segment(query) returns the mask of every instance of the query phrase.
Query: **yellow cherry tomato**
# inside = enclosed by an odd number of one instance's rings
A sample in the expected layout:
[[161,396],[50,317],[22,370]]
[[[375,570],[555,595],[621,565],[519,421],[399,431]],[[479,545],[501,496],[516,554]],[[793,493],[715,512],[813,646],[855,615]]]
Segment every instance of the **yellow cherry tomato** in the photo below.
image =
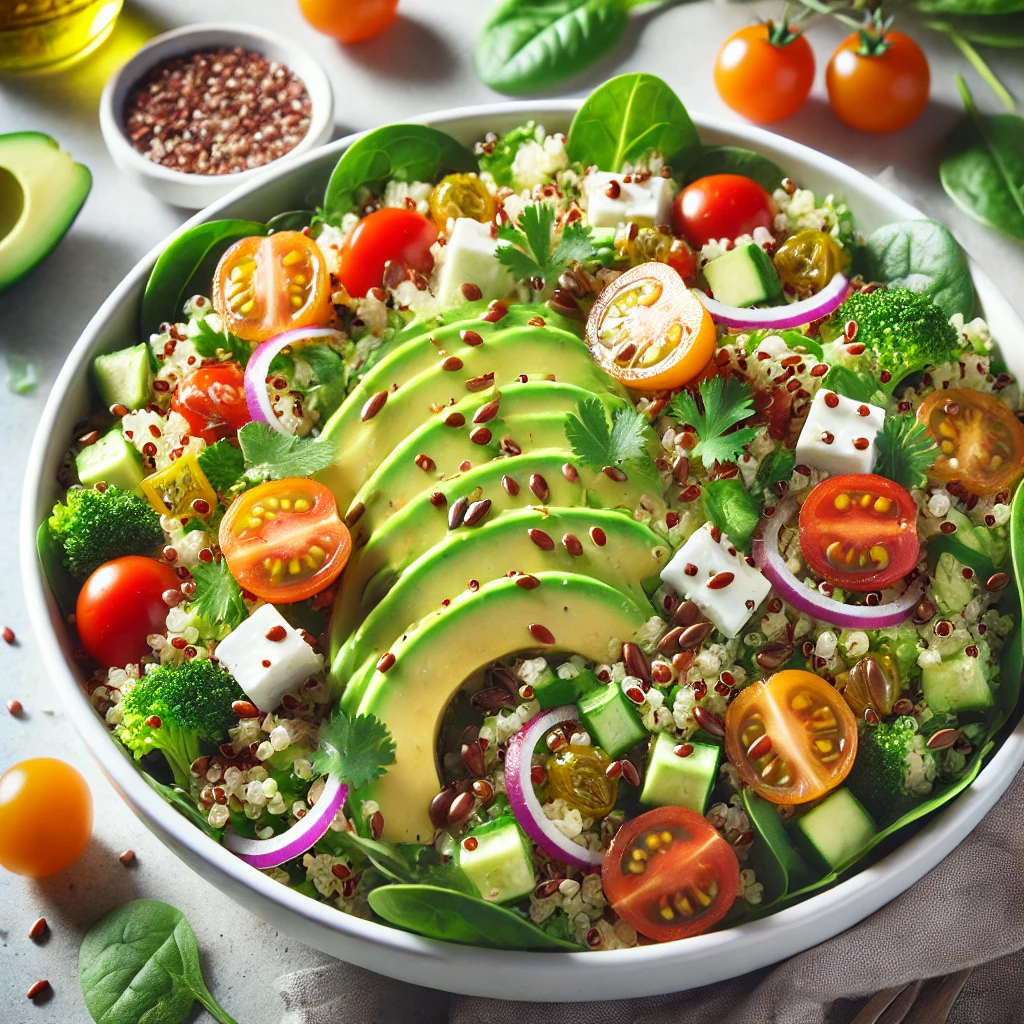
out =
[[489,223],[495,214],[495,202],[484,183],[474,174],[452,174],[443,178],[433,189],[429,201],[431,216],[440,231],[446,230],[448,219],[469,218],[482,223]]
[[850,254],[837,243],[828,233],[813,229],[799,232],[784,241],[774,253],[775,266],[784,287],[790,293],[802,297],[809,297],[821,291],[832,279],[837,272],[846,272],[851,264]]
[[578,810],[586,817],[598,819],[606,816],[615,806],[618,784],[617,779],[609,779],[605,772],[612,760],[600,748],[589,745],[572,744],[560,750],[551,757],[548,764],[549,793],[554,797],[564,799],[569,806]]

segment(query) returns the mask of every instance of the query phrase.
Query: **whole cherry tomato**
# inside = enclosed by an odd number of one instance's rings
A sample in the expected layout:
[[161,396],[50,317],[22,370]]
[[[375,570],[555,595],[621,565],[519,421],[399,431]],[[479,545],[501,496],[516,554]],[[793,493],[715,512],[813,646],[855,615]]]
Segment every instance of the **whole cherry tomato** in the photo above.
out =
[[234,361],[198,367],[188,373],[178,384],[172,396],[171,408],[185,418],[192,433],[200,436],[209,444],[226,437],[233,437],[242,426],[251,421],[244,393],[244,376],[241,366]]
[[676,232],[684,236],[691,245],[698,249],[713,239],[733,239],[741,235],[752,233],[757,226],[772,230],[775,212],[775,206],[770,196],[757,182],[745,176],[733,174],[717,174],[701,178],[688,185],[676,198],[673,209],[673,226]]
[[388,207],[377,210],[363,218],[347,236],[340,250],[339,279],[351,296],[364,298],[371,289],[382,284],[387,263],[396,262],[406,269],[428,275],[434,266],[430,248],[437,239],[438,229],[434,222],[409,209]]
[[299,6],[307,22],[318,31],[330,36],[343,43],[359,42],[378,35],[390,26],[396,19],[399,0],[299,0]]

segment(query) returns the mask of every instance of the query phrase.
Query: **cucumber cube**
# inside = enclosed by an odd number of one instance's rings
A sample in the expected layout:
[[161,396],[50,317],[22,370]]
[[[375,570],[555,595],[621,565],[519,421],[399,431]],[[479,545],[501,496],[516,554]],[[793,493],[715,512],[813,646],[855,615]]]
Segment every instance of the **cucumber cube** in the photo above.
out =
[[980,656],[972,658],[963,652],[938,664],[925,666],[922,670],[921,688],[929,707],[937,713],[987,709],[994,705],[994,697],[986,675],[986,659]]
[[727,305],[744,308],[774,300],[782,294],[781,282],[771,260],[761,247],[753,242],[736,247],[704,265],[703,271],[715,299]]
[[570,678],[561,678],[549,665],[533,685],[534,697],[539,703],[542,711],[568,704],[576,704],[581,696],[600,685],[593,672],[586,669],[580,671],[578,675]]
[[670,733],[658,733],[649,757],[640,802],[649,806],[681,806],[703,814],[716,777],[721,754],[721,747],[703,743],[690,743],[693,749],[686,757],[674,753],[680,741]]
[[537,883],[533,865],[530,846],[515,819],[504,817],[471,830],[457,846],[456,862],[477,888],[482,898],[488,902],[503,903],[518,899],[532,892]]
[[150,356],[146,343],[99,356],[93,361],[93,374],[102,399],[108,407],[119,404],[130,410],[136,410],[149,402],[151,379]]
[[583,696],[577,703],[581,721],[595,744],[601,747],[609,756],[616,758],[649,735],[640,720],[636,706],[626,697],[617,683],[601,686]]
[[76,468],[80,482],[88,488],[100,482],[142,495],[140,484],[144,476],[141,459],[135,448],[124,438],[119,427],[114,427],[93,444],[81,450],[76,456]]
[[801,817],[796,824],[797,830],[805,845],[831,870],[841,869],[853,862],[866,848],[876,831],[874,820],[846,787],[839,787],[812,810]]

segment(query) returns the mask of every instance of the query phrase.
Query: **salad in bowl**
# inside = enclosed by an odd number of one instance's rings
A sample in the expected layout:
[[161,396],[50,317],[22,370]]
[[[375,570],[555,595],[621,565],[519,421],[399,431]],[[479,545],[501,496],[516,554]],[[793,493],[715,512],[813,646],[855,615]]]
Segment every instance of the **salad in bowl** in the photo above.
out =
[[210,220],[178,236],[159,256],[145,291],[140,338],[93,361],[96,408],[70,439],[60,478],[66,494],[38,530],[42,565],[78,639],[92,705],[156,790],[213,840],[273,879],[338,910],[434,938],[513,950],[608,950],[680,939],[772,914],[866,865],[972,783],[1016,712],[1022,668],[1010,525],[1024,461],[1019,389],[976,306],[967,259],[946,229],[930,220],[893,223],[863,238],[842,196],[812,192],[763,155],[730,146],[703,147],[682,103],[660,79],[637,73],[610,80],[581,105],[566,136],[532,122],[468,148],[434,127],[395,124],[363,135],[342,154],[316,210],[284,210],[268,221]]

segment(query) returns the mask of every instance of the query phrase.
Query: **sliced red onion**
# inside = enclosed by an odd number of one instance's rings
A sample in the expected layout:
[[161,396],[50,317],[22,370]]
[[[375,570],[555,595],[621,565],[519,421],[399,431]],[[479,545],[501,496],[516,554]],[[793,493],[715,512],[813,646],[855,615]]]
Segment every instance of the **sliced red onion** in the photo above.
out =
[[578,867],[593,867],[602,863],[604,855],[577,844],[560,832],[546,816],[536,795],[531,777],[532,757],[535,748],[548,731],[564,721],[576,721],[579,713],[574,706],[566,705],[540,713],[524,726],[508,743],[504,764],[506,790],[510,805],[518,822],[529,837],[550,856],[567,864]]
[[266,383],[272,360],[282,349],[299,342],[317,338],[326,338],[338,341],[344,340],[341,332],[328,328],[300,328],[279,335],[259,345],[249,358],[244,375],[244,392],[248,411],[254,421],[269,423],[275,430],[286,435],[290,433],[280,422],[271,405]]
[[779,549],[779,532],[797,508],[796,498],[790,497],[779,504],[773,516],[760,524],[752,542],[752,555],[759,569],[772,584],[777,594],[799,612],[840,627],[867,630],[881,629],[898,625],[907,619],[922,598],[928,579],[923,574],[908,586],[905,592],[893,601],[873,606],[865,605],[848,605],[810,589],[790,571]]
[[714,321],[729,327],[755,329],[784,329],[802,326],[829,315],[840,306],[847,296],[849,282],[843,274],[837,272],[823,290],[812,297],[782,306],[750,309],[728,306],[695,289],[694,293],[709,311]]
[[233,832],[224,832],[223,845],[242,860],[254,867],[261,869],[276,867],[305,853],[326,833],[338,811],[343,805],[348,793],[348,786],[332,777],[328,777],[324,790],[315,805],[287,831],[265,840],[255,840],[243,837]]

